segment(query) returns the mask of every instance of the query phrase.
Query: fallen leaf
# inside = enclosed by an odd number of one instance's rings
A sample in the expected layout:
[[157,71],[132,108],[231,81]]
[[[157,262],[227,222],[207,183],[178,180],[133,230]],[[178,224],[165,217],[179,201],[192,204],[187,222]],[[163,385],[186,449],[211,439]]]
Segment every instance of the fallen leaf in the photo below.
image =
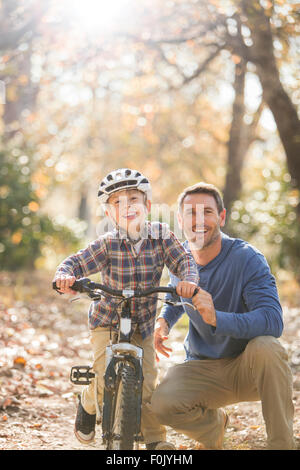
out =
[[60,394],[61,392],[62,391],[58,388],[41,382],[38,382],[37,386],[40,388],[42,388],[46,389],[51,392],[55,394]]
[[26,352],[31,355],[37,355],[41,353],[38,351],[39,350],[28,348],[30,349],[26,349]]
[[3,409],[4,409],[11,405],[12,403],[12,399],[8,397],[1,403],[0,407]]
[[199,443],[197,443],[195,447],[195,450],[205,450],[205,446],[203,444]]
[[14,366],[23,367],[25,367],[26,363],[26,359],[22,356],[17,356],[14,360]]

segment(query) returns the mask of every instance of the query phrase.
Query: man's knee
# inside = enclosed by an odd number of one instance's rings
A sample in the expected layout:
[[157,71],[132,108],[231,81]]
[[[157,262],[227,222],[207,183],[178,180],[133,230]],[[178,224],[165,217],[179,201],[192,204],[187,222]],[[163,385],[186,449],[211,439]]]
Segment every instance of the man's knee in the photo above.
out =
[[151,402],[151,409],[154,414],[159,418],[161,423],[165,424],[167,418],[174,410],[174,406],[172,398],[172,394],[170,393],[169,389],[162,384],[160,384],[155,390],[152,395]]
[[255,359],[272,361],[273,360],[282,360],[287,361],[288,356],[284,348],[276,338],[272,336],[259,336],[250,340],[246,348],[246,353],[250,355]]

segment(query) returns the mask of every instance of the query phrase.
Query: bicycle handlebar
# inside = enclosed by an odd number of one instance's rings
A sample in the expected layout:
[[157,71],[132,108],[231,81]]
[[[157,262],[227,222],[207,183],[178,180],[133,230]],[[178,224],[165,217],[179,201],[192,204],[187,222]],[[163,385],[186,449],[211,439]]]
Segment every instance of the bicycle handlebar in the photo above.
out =
[[[111,295],[124,298],[129,297],[142,297],[150,295],[156,293],[169,293],[177,297],[176,288],[172,287],[163,287],[165,286],[154,287],[144,290],[139,289],[137,290],[128,289],[120,290],[113,289],[109,287],[102,284],[96,283],[87,278],[82,278],[74,282],[74,283],[70,288],[75,291],[83,293],[88,293],[94,290],[101,290]],[[59,292],[55,281],[53,281],[53,289]]]

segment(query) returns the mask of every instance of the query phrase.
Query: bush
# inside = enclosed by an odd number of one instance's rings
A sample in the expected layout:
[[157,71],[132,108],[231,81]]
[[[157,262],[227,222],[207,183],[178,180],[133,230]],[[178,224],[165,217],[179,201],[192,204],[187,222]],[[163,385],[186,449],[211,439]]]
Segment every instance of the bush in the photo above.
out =
[[31,179],[32,173],[29,163],[29,158],[25,156],[15,157],[8,153],[0,152],[0,261],[2,269],[13,270],[24,268],[33,268],[37,259],[41,256],[43,247],[52,244],[64,242],[64,248],[77,248],[83,232],[79,230],[75,231],[64,225],[57,223],[41,212],[40,205],[40,200]]
[[263,251],[275,273],[280,269],[291,270],[300,281],[300,221],[296,209],[299,203],[299,191],[290,187],[290,176],[286,169],[273,163],[262,171],[262,179],[259,186],[244,196],[242,200],[235,201],[232,207],[228,223],[229,231],[235,236],[245,239]]

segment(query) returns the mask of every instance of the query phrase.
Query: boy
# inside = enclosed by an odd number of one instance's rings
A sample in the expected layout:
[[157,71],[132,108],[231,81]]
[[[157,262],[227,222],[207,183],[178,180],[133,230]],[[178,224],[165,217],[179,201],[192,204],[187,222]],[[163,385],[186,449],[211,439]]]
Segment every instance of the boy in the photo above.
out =
[[[178,295],[186,298],[192,297],[198,282],[197,268],[174,234],[166,229],[166,225],[157,222],[151,223],[146,218],[151,206],[151,187],[147,178],[137,171],[124,168],[109,173],[101,182],[98,194],[101,203],[105,205],[105,213],[116,228],[90,243],[88,247],[65,259],[59,266],[55,275],[56,286],[64,293],[76,293],[70,289],[75,280],[98,272],[102,273],[102,282],[116,289],[146,289],[159,284],[165,263],[170,271],[181,279],[176,289]],[[141,429],[148,450],[162,450],[175,448],[170,444],[165,442],[166,431],[148,407],[156,384],[157,375],[153,337],[157,299],[152,296],[132,300],[132,319],[136,327],[132,337],[132,343],[144,348],[143,372],[144,376]],[[89,326],[91,330],[91,340],[94,356],[93,368],[102,379],[105,368],[105,348],[109,343],[113,312],[118,299],[106,297],[92,303],[89,310]],[[79,401],[75,425],[75,435],[80,442],[88,444],[95,438],[95,410],[93,384],[84,388]],[[98,399],[101,404],[103,393],[103,381],[99,380]],[[116,333],[112,340],[116,340]]]

